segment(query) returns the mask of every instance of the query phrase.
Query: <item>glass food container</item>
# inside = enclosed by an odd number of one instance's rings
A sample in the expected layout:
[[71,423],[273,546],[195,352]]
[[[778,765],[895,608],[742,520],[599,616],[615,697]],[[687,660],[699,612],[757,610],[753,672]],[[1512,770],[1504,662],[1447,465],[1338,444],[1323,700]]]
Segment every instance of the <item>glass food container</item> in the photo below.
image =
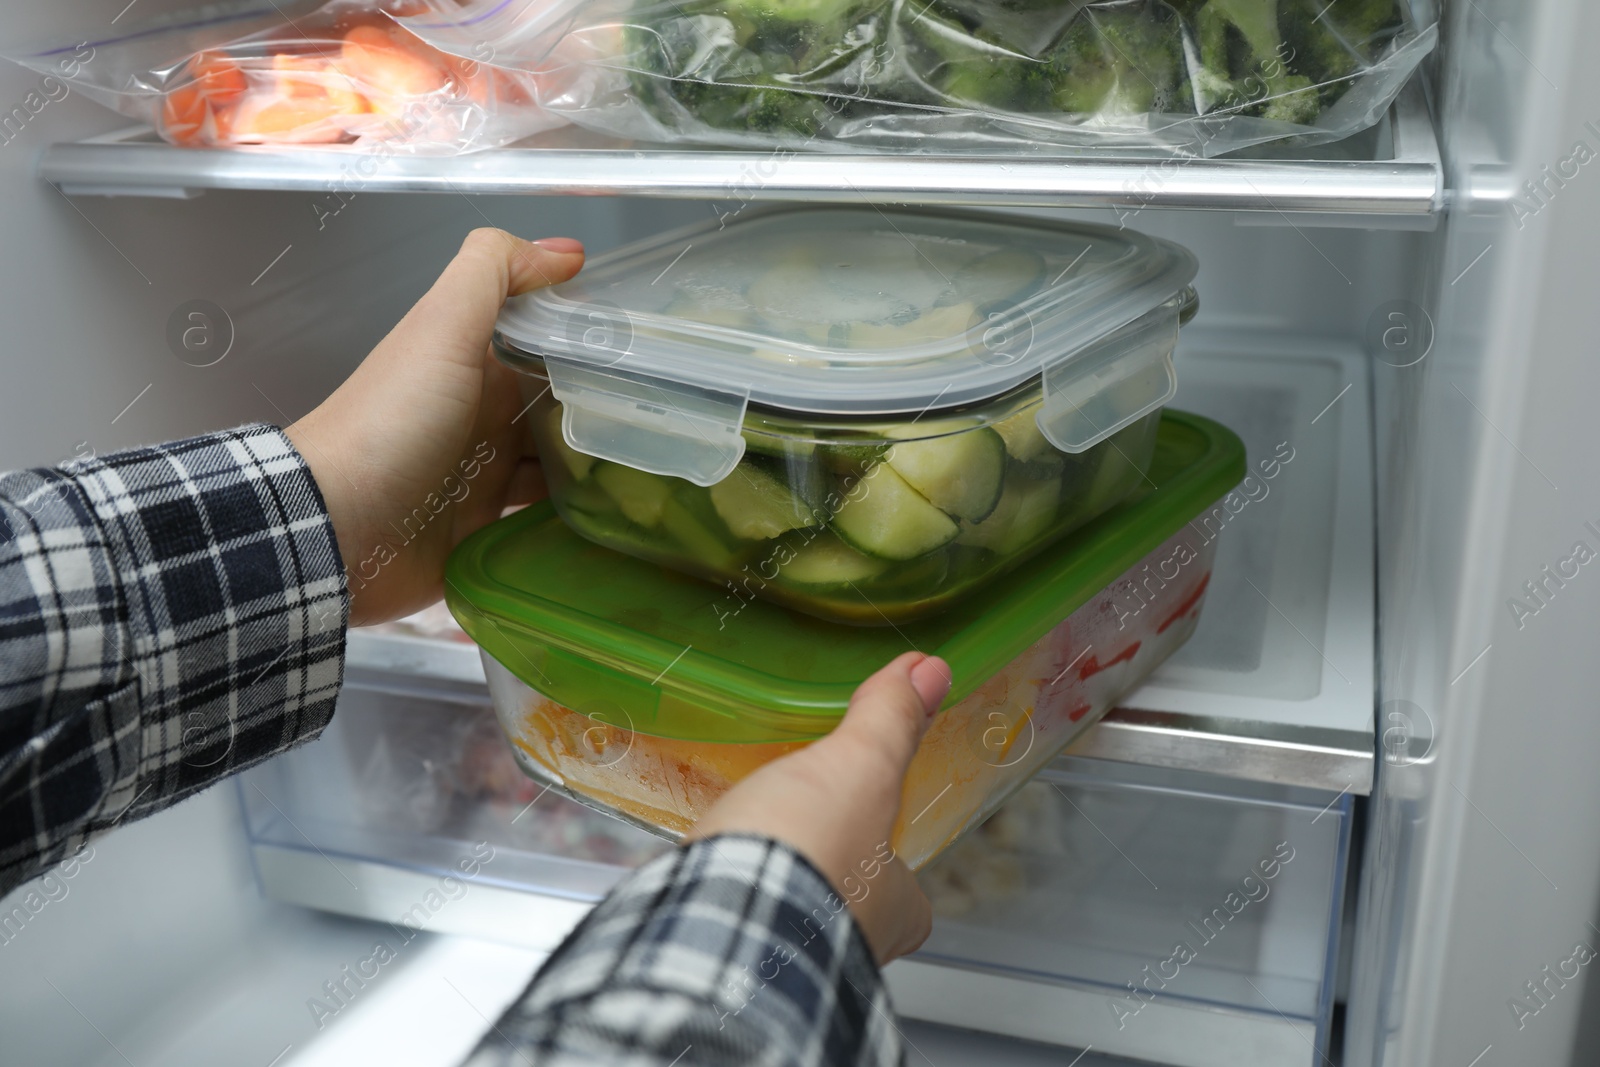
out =
[[497,716],[524,771],[562,793],[668,837],[680,836],[733,784],[758,767],[827,733],[840,719],[857,684],[910,645],[950,662],[954,686],[911,765],[892,847],[915,869],[986,816],[1186,640],[1199,618],[1220,527],[1207,514],[1244,474],[1244,450],[1236,435],[1210,420],[1170,410],[1160,417],[1147,488],[1068,537],[1061,550],[1037,557],[973,594],[964,610],[894,628],[860,629],[828,623],[598,547],[570,531],[544,503],[502,519],[464,541],[447,565],[447,604],[480,647]]
[[930,210],[813,207],[778,210],[659,237],[597,258],[576,280],[509,300],[496,328],[498,357],[521,373],[528,418],[556,509],[571,527],[590,540],[829,620],[866,625],[896,624],[936,613],[1090,520],[1145,483],[1161,409],[1177,389],[1172,357],[1179,326],[1195,309],[1193,256],[1179,246],[1124,230]]

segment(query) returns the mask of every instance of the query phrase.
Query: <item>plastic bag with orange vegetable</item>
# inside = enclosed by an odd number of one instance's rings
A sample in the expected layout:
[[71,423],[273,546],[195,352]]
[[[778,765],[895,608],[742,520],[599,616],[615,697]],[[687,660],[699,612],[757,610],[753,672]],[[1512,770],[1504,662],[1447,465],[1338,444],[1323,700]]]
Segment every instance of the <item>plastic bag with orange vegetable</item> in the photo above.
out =
[[418,0],[337,0],[307,9],[269,0],[253,0],[173,15],[107,42],[74,43],[11,57],[133,118],[150,123],[167,141],[184,146],[289,145],[368,147],[380,145],[420,154],[452,154],[503,145],[567,122],[540,105],[545,94],[571,94],[581,69],[552,60],[548,69],[508,69],[432,48],[394,20],[427,10]]

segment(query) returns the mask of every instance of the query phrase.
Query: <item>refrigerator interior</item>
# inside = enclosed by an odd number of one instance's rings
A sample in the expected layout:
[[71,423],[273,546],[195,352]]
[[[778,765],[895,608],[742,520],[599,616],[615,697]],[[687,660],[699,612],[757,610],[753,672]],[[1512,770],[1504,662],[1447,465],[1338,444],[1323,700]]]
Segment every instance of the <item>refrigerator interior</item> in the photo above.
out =
[[[1522,986],[1592,939],[1600,849],[1582,816],[1600,806],[1589,755],[1597,748],[1592,635],[1600,624],[1600,584],[1569,579],[1531,600],[1525,590],[1600,518],[1590,440],[1600,318],[1591,290],[1600,213],[1588,170],[1530,200],[1520,185],[1571,158],[1574,138],[1600,147],[1600,78],[1578,44],[1600,36],[1600,10],[1579,3],[1472,0],[1445,6],[1446,49],[1434,73],[1448,211],[1424,218],[1278,210],[1186,210],[1171,196],[1117,209],[1012,208],[1132,226],[1189,245],[1201,258],[1201,311],[1184,343],[1277,351],[1268,364],[1335,351],[1373,354],[1347,384],[1366,392],[1373,418],[1363,489],[1377,504],[1363,537],[1379,575],[1365,608],[1378,653],[1367,702],[1368,781],[1342,791],[1355,763],[1330,759],[1318,787],[1347,811],[1349,907],[1341,938],[1348,1002],[1328,1053],[1345,1065],[1569,1062],[1586,996],[1574,980],[1534,1001]],[[4,254],[0,261],[0,314],[8,337],[0,464],[17,468],[253,420],[287,423],[327,394],[426,286],[469,228],[493,224],[527,236],[575,235],[595,252],[726,209],[704,200],[358,192],[333,206],[317,188],[208,190],[196,198],[67,196],[37,174],[44,148],[119,131],[124,121],[77,97],[52,102],[0,148]],[[528,977],[560,927],[519,944],[467,936],[467,915],[405,941],[397,963],[331,1018],[318,1018],[306,1001],[396,930],[263,897],[238,792],[226,786],[111,836],[0,949],[0,1042],[20,1063],[454,1063]],[[1150,686],[1147,714],[1104,727],[1084,756],[1117,759],[1117,738],[1166,736],[1161,714],[1228,715],[1194,703],[1208,665],[1188,657]],[[1333,651],[1262,622],[1301,669],[1259,679],[1260,697],[1305,717],[1297,725],[1342,731],[1347,719],[1317,719],[1302,693],[1328,691]],[[931,1063],[1062,1061],[1055,1050],[905,1023]],[[111,16],[80,0],[6,15],[0,37],[21,40]],[[203,358],[169,339],[204,300],[216,346]],[[933,1005],[961,994],[938,983],[949,969],[906,979],[897,994]],[[1432,336],[1417,362],[1384,342],[1396,324]],[[1307,440],[1343,411],[1311,423],[1298,409],[1278,424],[1291,443]],[[0,67],[0,101],[21,100],[37,76]],[[1047,1040],[1048,999],[1009,1032]],[[560,921],[572,922],[604,880],[590,870]],[[1535,606],[1531,619],[1507,611],[1509,597]],[[1537,210],[1518,221],[1508,204],[1519,197]],[[1330,407],[1345,383],[1332,359]],[[1173,1049],[1198,1032],[1177,1027]]]

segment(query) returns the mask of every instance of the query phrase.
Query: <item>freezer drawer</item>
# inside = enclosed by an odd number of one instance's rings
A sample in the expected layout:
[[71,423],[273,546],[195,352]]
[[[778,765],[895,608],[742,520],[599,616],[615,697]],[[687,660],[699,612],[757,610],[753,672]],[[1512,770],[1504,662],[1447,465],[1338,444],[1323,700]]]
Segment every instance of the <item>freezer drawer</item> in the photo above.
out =
[[1042,774],[981,830],[953,848],[922,876],[937,913],[934,931],[921,953],[888,969],[898,1010],[913,1017],[1188,1067],[1234,1065],[1310,1067],[1324,1054],[1328,1035],[1352,800],[1340,795],[1066,757]]
[[[1325,1040],[1351,798],[1092,759],[1063,758],[923,877],[939,917],[925,950],[888,971],[897,1006],[911,1016],[1173,1064],[1309,1065]],[[628,869],[669,847],[641,831],[542,790],[517,771],[480,686],[358,669],[322,739],[242,775],[239,787],[260,884],[271,898],[396,924],[550,950]],[[1191,945],[1193,959],[1173,959],[1179,941]]]
[[547,951],[630,869],[671,846],[640,830],[549,792],[518,770],[482,689],[427,684],[401,677],[382,688],[347,683],[333,721],[318,741],[245,773],[238,781],[256,868],[265,895],[283,901],[438,932],[474,935]]

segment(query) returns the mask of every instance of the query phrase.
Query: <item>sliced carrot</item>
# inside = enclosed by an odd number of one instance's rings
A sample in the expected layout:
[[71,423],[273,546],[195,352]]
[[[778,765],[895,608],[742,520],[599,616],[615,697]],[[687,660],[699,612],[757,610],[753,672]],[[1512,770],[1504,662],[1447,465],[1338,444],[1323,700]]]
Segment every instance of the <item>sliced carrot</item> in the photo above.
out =
[[235,101],[248,90],[248,82],[237,61],[224,53],[208,51],[199,53],[190,61],[189,68],[191,76],[214,107],[225,106]]
[[367,113],[370,108],[354,79],[343,67],[341,62],[316,56],[303,56],[280,54],[273,57],[273,70],[276,77],[276,93],[280,98],[309,101],[325,101],[332,112],[356,115]]
[[192,83],[167,92],[163,99],[159,131],[170,141],[181,146],[192,146],[206,143],[206,124],[211,112],[203,93],[197,84]]
[[339,121],[344,113],[332,107],[327,97],[304,99],[271,98],[265,94],[246,96],[232,109],[230,136],[235,143],[334,143],[345,137],[345,126]]
[[345,35],[338,66],[365,92],[373,111],[389,115],[398,114],[410,103],[446,88],[452,81],[451,72],[442,55],[398,28],[391,32],[377,26],[358,26]]

